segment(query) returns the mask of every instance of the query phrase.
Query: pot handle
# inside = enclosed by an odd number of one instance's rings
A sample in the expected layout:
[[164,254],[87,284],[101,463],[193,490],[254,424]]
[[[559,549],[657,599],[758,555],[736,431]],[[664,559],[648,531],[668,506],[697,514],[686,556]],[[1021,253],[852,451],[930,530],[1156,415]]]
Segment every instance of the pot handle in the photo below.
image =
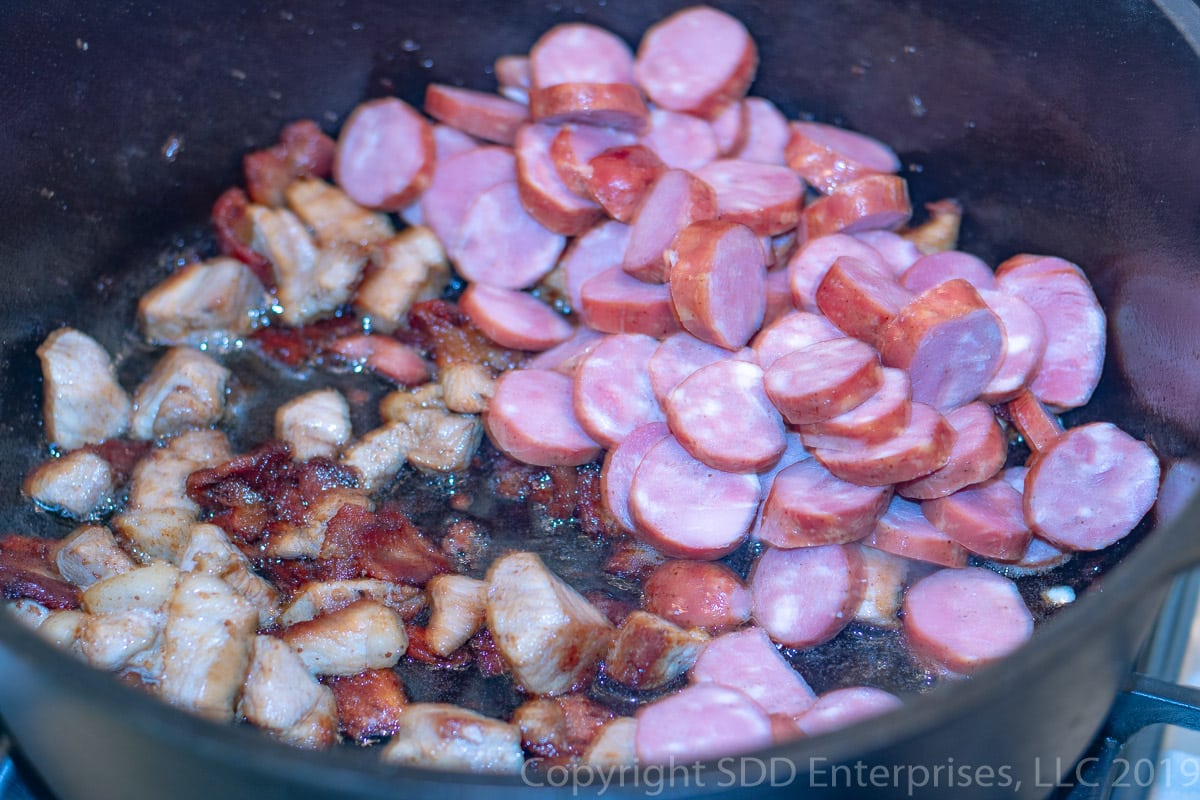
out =
[[1173,683],[1139,673],[1134,673],[1128,687],[1117,696],[1101,735],[1099,746],[1076,768],[1075,785],[1067,800],[1103,800],[1111,794],[1110,778],[1123,747],[1136,733],[1148,726],[1158,724],[1169,724],[1200,731],[1200,689]]

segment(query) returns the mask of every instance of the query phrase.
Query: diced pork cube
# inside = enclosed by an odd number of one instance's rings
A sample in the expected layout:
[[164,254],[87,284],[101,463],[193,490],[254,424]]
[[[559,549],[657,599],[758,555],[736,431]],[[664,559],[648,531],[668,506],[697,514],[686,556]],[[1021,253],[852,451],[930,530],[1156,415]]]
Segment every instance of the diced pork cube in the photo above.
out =
[[340,189],[335,186],[317,178],[302,178],[294,181],[285,189],[285,197],[288,205],[304,223],[311,228],[319,245],[323,247],[341,244],[352,244],[364,246],[387,239],[394,235],[394,229],[386,214],[369,211],[356,203]]
[[77,529],[62,541],[57,550],[56,563],[61,575],[75,585],[85,589],[100,580],[129,571],[135,567],[134,561],[119,545],[115,537],[109,529],[101,526],[86,526]]
[[226,386],[231,374],[229,370],[207,355],[191,347],[182,346],[169,349],[135,393],[131,429],[132,436],[139,439],[152,439],[190,429],[207,427],[218,421],[224,412]]
[[297,654],[288,644],[274,637],[260,635],[254,638],[251,660],[237,711],[253,724],[270,732],[281,740],[300,747],[317,748],[329,747],[336,741],[338,728],[337,708],[332,690],[318,682],[309,672]]
[[437,703],[417,703],[408,705],[401,717],[396,734],[382,752],[382,758],[389,763],[482,773],[519,773],[524,762],[520,744],[520,733],[516,726],[493,719],[454,705]]
[[356,469],[360,476],[360,486],[369,491],[380,488],[397,475],[406,462],[410,449],[416,444],[412,429],[405,422],[390,422],[367,433],[345,449],[341,457],[342,464]]
[[487,583],[464,576],[451,574],[441,574],[433,577],[426,586],[431,612],[430,620],[426,629],[426,640],[431,649],[440,656],[447,656],[460,647],[483,626],[486,618]]
[[688,671],[710,638],[700,630],[685,630],[653,614],[638,610],[631,613],[621,625],[606,658],[606,670],[608,675],[618,682],[635,689],[651,689],[661,687]]
[[86,450],[75,450],[59,458],[45,461],[26,477],[23,487],[25,494],[44,507],[77,518],[86,518],[104,509],[112,502],[116,484],[116,476],[110,464],[97,454]]
[[444,403],[449,411],[464,414],[479,414],[486,410],[488,402],[494,393],[495,378],[491,370],[484,365],[471,363],[460,363],[447,366],[438,377],[443,390]]
[[360,600],[346,607],[288,627],[282,634],[282,638],[295,649],[311,673],[322,675],[354,675],[368,669],[388,668],[394,666],[407,649],[407,637],[402,619],[395,611],[374,600]]
[[349,404],[341,393],[334,389],[330,388],[307,393],[293,399],[278,408],[275,415],[275,437],[289,444],[294,460],[302,461],[321,456],[333,459],[349,441],[352,433]]
[[636,748],[634,743],[637,723],[634,717],[618,717],[606,723],[583,755],[583,764],[593,767],[621,767],[635,764],[637,760]]
[[384,332],[391,332],[401,323],[414,303],[439,297],[449,281],[450,271],[446,255],[441,243],[429,228],[419,226],[411,228],[376,246],[373,252],[372,261],[375,267],[364,279],[358,289],[354,301],[356,308],[371,319],[373,327]]
[[63,450],[74,450],[86,444],[120,437],[128,428],[131,405],[128,395],[117,382],[114,367],[109,355],[94,339],[76,330],[64,327],[50,334],[37,350],[43,372],[45,425],[47,438]]
[[174,593],[180,572],[175,566],[161,562],[135,568],[95,581],[82,593],[81,606],[87,612],[93,614],[119,613],[130,610],[144,610],[162,613]]
[[287,626],[313,619],[318,616],[342,609],[360,600],[367,599],[376,601],[394,610],[405,620],[411,620],[426,606],[425,594],[415,586],[368,578],[360,579],[310,582],[303,585],[294,595],[280,617],[280,624]]
[[481,418],[476,415],[456,414],[431,408],[414,411],[407,416],[407,423],[413,435],[414,442],[407,452],[407,460],[413,467],[426,472],[459,472],[467,469],[483,438],[483,426]]
[[274,623],[279,614],[280,599],[278,590],[269,582],[253,571],[249,559],[231,543],[224,531],[218,526],[211,524],[196,524],[191,527],[189,537],[180,557],[180,570],[185,573],[195,572],[207,574],[223,579],[234,591],[252,604],[258,612],[259,627],[266,627]]
[[138,316],[143,334],[150,343],[161,345],[207,345],[223,348],[252,331],[256,321],[266,310],[266,292],[255,274],[245,263],[232,258],[220,257],[182,267],[141,297],[138,306]]
[[69,650],[74,648],[79,639],[84,626],[90,615],[78,609],[52,610],[37,629],[38,634],[45,640],[58,647]]
[[863,546],[861,549],[865,571],[865,590],[862,602],[855,613],[855,619],[878,627],[899,628],[901,624],[898,616],[903,600],[905,586],[910,570],[917,562],[871,547]]
[[118,612],[88,615],[79,632],[78,643],[80,651],[89,664],[99,669],[114,671],[127,667],[135,656],[154,647],[160,635],[163,621],[160,615],[150,610],[130,609]]

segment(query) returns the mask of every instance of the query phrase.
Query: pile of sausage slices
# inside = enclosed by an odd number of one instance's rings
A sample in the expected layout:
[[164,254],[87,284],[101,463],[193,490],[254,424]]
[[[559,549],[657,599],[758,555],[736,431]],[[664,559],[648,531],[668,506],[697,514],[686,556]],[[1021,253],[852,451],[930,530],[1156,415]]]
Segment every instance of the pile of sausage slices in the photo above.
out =
[[[1077,552],[1104,549],[1131,531],[1156,501],[1160,463],[1148,446],[1105,421],[1064,429],[1055,415],[1089,402],[1104,364],[1106,318],[1082,269],[1056,256],[1016,255],[994,268],[955,248],[961,211],[953,200],[935,203],[917,227],[896,154],[869,136],[813,121],[790,121],[768,100],[747,95],[759,60],[750,32],[727,13],[697,5],[653,24],[634,51],[616,35],[587,23],[554,26],[524,55],[497,60],[498,94],[430,84],[422,111],[393,96],[363,102],[332,139],[307,120],[288,125],[277,145],[245,156],[245,186],[222,194],[212,212],[220,255],[176,269],[139,301],[139,328],[159,360],[131,393],[118,382],[112,356],[86,333],[63,327],[42,343],[46,433],[53,456],[29,475],[24,491],[41,507],[80,524],[60,542],[12,535],[0,540],[0,578],[12,611],[58,645],[179,707],[217,720],[244,721],[301,747],[373,741],[388,762],[487,772],[518,772],[528,758],[587,765],[649,764],[726,755],[836,728],[900,706],[898,696],[873,686],[844,686],[818,696],[784,654],[822,646],[853,621],[895,630],[930,675],[963,676],[1014,651],[1030,637],[1034,619],[1009,575],[1052,570]],[[575,589],[528,548],[489,549],[468,495],[444,494],[458,520],[446,530],[421,530],[393,488],[405,473],[435,475],[445,485],[484,463],[502,502],[543,502],[611,548],[607,568],[633,584],[632,603]],[[269,439],[237,454],[229,436],[245,386],[235,354],[295,375],[353,371],[363,386],[391,385],[378,404],[368,389],[310,385],[278,407]],[[409,662],[507,677],[523,701],[502,719],[437,698],[409,699],[395,666]],[[633,713],[600,702],[591,689],[601,677],[643,697]],[[1010,466],[1013,443],[1033,453],[1026,466]]]

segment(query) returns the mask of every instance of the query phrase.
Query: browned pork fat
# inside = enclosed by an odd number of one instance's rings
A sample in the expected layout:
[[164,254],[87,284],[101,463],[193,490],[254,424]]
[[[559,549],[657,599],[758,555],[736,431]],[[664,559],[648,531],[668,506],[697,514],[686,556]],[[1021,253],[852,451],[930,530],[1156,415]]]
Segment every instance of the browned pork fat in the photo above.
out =
[[643,611],[633,611],[622,624],[604,661],[607,675],[621,684],[637,689],[654,689],[665,685],[690,669],[709,637],[701,631],[683,629],[654,614]]
[[386,762],[417,767],[485,773],[518,773],[524,762],[520,744],[520,732],[517,727],[454,705],[437,703],[413,703],[404,708],[391,740],[383,749],[381,756]]

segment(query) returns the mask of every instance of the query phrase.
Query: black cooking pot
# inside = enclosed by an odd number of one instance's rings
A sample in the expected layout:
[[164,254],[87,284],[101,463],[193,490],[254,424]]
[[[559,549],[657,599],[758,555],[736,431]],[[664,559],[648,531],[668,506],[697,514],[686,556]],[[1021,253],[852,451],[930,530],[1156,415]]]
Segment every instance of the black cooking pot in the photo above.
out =
[[[552,23],[579,19],[601,23],[635,43],[646,25],[681,3],[488,1],[453,3],[298,0],[249,5],[227,0],[175,5],[144,0],[107,4],[49,0],[6,5],[0,35],[0,261],[8,280],[0,299],[3,527],[59,535],[58,523],[27,510],[18,495],[20,477],[43,455],[36,343],[60,323],[76,324],[117,352],[131,344],[132,295],[160,279],[178,254],[202,243],[209,206],[222,188],[238,181],[241,153],[272,142],[284,122],[310,116],[333,132],[355,103],[391,92],[418,105],[430,79],[492,88],[488,66],[499,53],[522,52]],[[1110,361],[1096,400],[1069,422],[1108,418],[1152,442],[1167,461],[1200,451],[1200,111],[1199,10],[1187,0],[1046,2],[837,0],[796,2],[718,2],[743,20],[758,38],[763,58],[755,93],[772,98],[792,117],[807,114],[877,135],[900,152],[916,203],[954,195],[968,209],[961,246],[993,262],[1022,251],[1059,254],[1084,266],[1110,314]],[[833,735],[778,747],[724,770],[624,777],[608,794],[740,793],[738,769],[756,792],[854,797],[909,794],[910,776],[920,797],[1042,797],[1096,737],[1159,608],[1172,573],[1200,560],[1199,507],[1104,559],[1081,559],[1077,571],[1105,570],[1074,606],[1041,626],[1029,647],[976,677],[911,700],[901,712]],[[531,791],[522,781],[384,767],[373,752],[306,753],[279,745],[249,729],[218,726],[182,714],[77,663],[0,615],[0,714],[27,758],[61,799],[469,796],[506,797]]]

